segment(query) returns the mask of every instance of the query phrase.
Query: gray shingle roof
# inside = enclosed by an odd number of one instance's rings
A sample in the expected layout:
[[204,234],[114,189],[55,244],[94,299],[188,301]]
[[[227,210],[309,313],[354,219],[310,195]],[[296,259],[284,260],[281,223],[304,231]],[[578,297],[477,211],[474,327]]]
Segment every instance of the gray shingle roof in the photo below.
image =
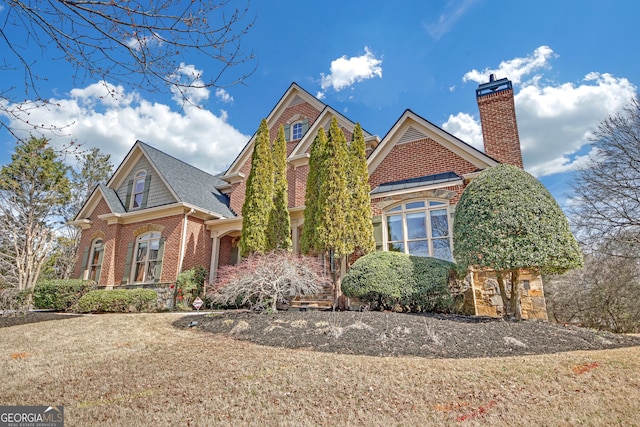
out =
[[237,215],[229,208],[229,198],[215,188],[227,183],[221,179],[173,157],[142,142],[138,141],[141,148],[162,175],[167,183],[175,193],[180,201],[226,217],[234,217]]
[[419,177],[386,183],[381,184],[371,191],[371,195],[419,187],[446,183],[461,180],[460,176],[453,172],[445,172],[436,174]]
[[97,184],[103,193],[106,200],[113,213],[125,213],[126,211],[122,202],[118,196],[115,190],[108,187],[104,184]]

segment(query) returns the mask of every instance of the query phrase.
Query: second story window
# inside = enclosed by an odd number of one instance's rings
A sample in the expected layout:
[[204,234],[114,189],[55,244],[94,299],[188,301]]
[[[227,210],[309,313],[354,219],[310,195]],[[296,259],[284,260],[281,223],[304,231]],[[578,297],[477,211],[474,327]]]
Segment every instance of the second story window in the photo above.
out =
[[302,138],[303,134],[303,126],[302,122],[299,122],[292,125],[291,140],[298,140]]
[[142,207],[143,196],[145,188],[145,184],[146,172],[144,171],[140,171],[135,175],[132,192],[131,204],[131,208],[138,208]]

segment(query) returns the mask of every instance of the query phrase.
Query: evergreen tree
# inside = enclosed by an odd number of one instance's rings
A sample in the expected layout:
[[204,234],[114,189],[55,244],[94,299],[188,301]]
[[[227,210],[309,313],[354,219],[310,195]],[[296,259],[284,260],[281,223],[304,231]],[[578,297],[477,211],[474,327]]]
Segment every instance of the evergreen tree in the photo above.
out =
[[55,240],[56,232],[54,228],[55,218],[61,206],[69,201],[70,195],[69,181],[66,175],[68,169],[58,157],[46,139],[31,138],[28,142],[18,145],[10,163],[0,169],[0,232],[2,247],[0,254],[0,280],[15,286],[20,290],[33,288],[36,284],[42,268]]
[[349,254],[353,249],[348,244],[347,216],[349,195],[347,188],[347,177],[346,168],[348,160],[348,150],[345,136],[335,117],[331,121],[329,133],[325,150],[323,166],[320,176],[318,199],[317,245],[320,250],[337,257]]
[[321,179],[321,174],[324,169],[324,161],[327,142],[327,137],[323,128],[320,128],[310,148],[309,167],[306,186],[305,197],[304,221],[301,239],[301,249],[303,253],[307,254],[321,251],[318,242],[317,233],[319,217],[318,216],[319,194]]
[[242,233],[240,241],[240,248],[241,256],[245,256],[255,252],[264,252],[267,248],[267,231],[270,214],[273,206],[273,188],[274,176],[271,152],[269,131],[266,119],[263,119],[261,123],[255,139],[251,168],[246,186],[245,199],[242,209]]
[[274,171],[274,179],[273,206],[270,214],[268,230],[268,239],[267,250],[279,249],[290,250],[292,249],[290,217],[288,210],[288,193],[287,168],[286,159],[287,155],[286,148],[286,140],[283,126],[280,126],[277,137],[272,148],[272,155]]
[[354,250],[362,254],[375,251],[375,242],[371,214],[370,198],[369,194],[370,190],[368,169],[366,159],[366,146],[361,126],[358,122],[354,129],[352,142],[349,147],[349,156],[347,172],[348,183],[347,187],[350,192],[349,205],[347,211],[347,221],[349,234],[348,241],[349,246]]

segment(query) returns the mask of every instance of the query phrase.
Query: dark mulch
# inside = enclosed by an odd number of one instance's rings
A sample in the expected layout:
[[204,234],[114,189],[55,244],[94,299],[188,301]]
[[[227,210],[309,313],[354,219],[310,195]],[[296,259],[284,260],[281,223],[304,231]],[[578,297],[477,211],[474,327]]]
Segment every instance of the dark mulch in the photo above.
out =
[[24,324],[55,320],[61,320],[80,316],[71,314],[43,311],[45,312],[30,312],[25,315],[22,314],[14,316],[0,316],[0,328],[20,325]]
[[237,339],[268,346],[346,354],[377,356],[417,356],[429,358],[466,358],[533,355],[579,350],[599,350],[640,345],[640,337],[591,330],[574,326],[567,326],[535,321],[507,321],[500,319],[434,314],[421,315],[384,312],[341,312],[309,311],[303,312],[290,310],[271,314],[265,314],[242,311],[234,311],[182,317],[173,324],[178,328],[190,328],[214,334],[222,334]]

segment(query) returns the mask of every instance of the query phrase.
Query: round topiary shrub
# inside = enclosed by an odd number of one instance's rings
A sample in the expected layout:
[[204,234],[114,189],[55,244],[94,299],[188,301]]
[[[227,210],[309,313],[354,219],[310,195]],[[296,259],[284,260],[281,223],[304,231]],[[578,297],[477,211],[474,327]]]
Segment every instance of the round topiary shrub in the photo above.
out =
[[358,259],[351,267],[342,281],[342,290],[345,296],[357,299],[375,309],[383,309],[417,312],[449,312],[456,311],[456,300],[450,290],[449,283],[454,274],[455,264],[442,260],[433,258],[413,256],[397,252],[375,252]]

